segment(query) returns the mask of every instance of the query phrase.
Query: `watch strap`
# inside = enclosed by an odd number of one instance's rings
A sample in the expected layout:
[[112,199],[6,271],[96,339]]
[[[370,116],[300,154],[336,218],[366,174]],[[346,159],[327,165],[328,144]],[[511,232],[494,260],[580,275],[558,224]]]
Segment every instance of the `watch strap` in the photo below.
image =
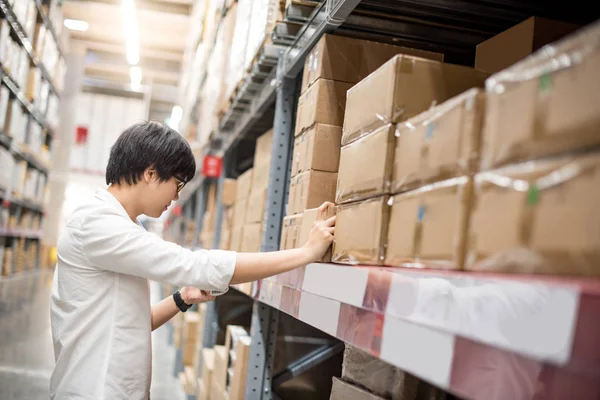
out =
[[173,298],[175,302],[176,306],[177,305],[181,312],[185,312],[192,306],[185,303],[182,298],[179,290],[174,293],[173,294]]

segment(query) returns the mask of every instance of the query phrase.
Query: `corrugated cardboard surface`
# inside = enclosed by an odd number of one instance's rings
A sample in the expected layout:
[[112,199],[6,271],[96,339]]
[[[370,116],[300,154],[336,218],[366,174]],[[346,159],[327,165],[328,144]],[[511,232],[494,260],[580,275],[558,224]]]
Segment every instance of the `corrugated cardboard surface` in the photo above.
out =
[[[469,232],[469,253],[467,259],[467,269],[471,270],[574,275],[600,275],[600,210],[597,203],[600,198],[600,153],[596,152],[584,155],[563,157],[556,159],[519,164],[476,176],[476,197]],[[499,185],[510,181],[517,186],[503,187]]]
[[273,130],[269,130],[257,138],[256,142],[254,160],[254,166],[265,164],[269,164],[271,159],[273,138]]
[[[307,243],[313,226],[319,217],[317,208],[313,208],[304,211],[302,221],[300,226],[298,238],[297,243],[298,246],[302,246]],[[322,220],[326,220],[336,215],[337,210],[335,206],[330,206],[326,208],[325,214],[320,217]],[[321,260],[321,262],[331,262],[331,255],[332,257],[331,246],[329,249]]]
[[246,223],[261,222],[263,221],[265,212],[266,204],[266,200],[267,192],[265,188],[261,190],[253,191],[248,201],[248,206],[246,216]]
[[228,367],[229,355],[227,349],[223,346],[214,346],[214,362],[213,377],[212,386],[216,385],[223,389],[226,385],[227,381],[227,371]]
[[246,217],[248,208],[248,202],[249,196],[242,200],[238,200],[235,205],[234,218],[234,228],[243,226],[246,221]]
[[293,216],[286,217],[288,226],[287,225],[286,242],[285,249],[294,249],[298,247],[298,239],[300,226],[302,222],[303,214],[297,214]]
[[333,203],[335,199],[335,193],[337,182],[337,173],[309,170],[298,175],[291,180],[290,193],[290,199],[288,203],[288,215],[300,213],[309,208],[315,208],[328,201]]
[[382,400],[384,399],[358,387],[334,377],[333,382],[332,390],[330,400]]
[[477,45],[475,61],[475,68],[490,73],[495,73],[508,67],[519,61],[546,44],[551,43],[576,30],[579,26],[571,24],[553,20],[537,17],[530,17],[524,21],[493,37]]
[[379,196],[390,193],[395,143],[395,124],[389,124],[377,130],[342,148],[341,152],[336,194],[336,203],[346,203]]
[[478,89],[472,89],[397,126],[392,185],[392,192],[397,193],[417,188],[422,185],[455,177],[475,172],[478,168],[479,156],[484,109],[484,93]]
[[266,190],[268,186],[269,173],[270,169],[270,156],[269,159],[260,164],[256,164],[253,168],[253,175],[252,188],[251,193],[257,192],[262,189]]
[[400,400],[416,400],[419,383],[419,379],[353,346],[347,345],[344,352],[344,357],[342,369],[342,378],[346,381],[359,385],[380,396],[387,399]]
[[292,176],[296,176],[297,174],[311,169],[330,172],[337,172],[339,165],[341,138],[341,127],[323,124],[316,124],[295,140],[293,161],[292,168]]
[[363,79],[384,63],[397,54],[406,54],[439,61],[443,61],[443,54],[370,41],[326,34],[319,41],[310,52],[306,58],[303,75],[302,88],[302,93],[318,79],[321,78],[352,83],[356,83]]
[[239,227],[234,227],[232,231],[231,232],[231,239],[230,250],[233,251],[241,251],[241,246],[243,231],[243,227],[241,226],[237,226]]
[[223,205],[229,206],[234,204],[236,200],[237,196],[236,192],[237,186],[237,180],[233,179],[226,178],[223,183],[222,198],[221,200]]
[[246,200],[249,196],[252,188],[253,176],[253,169],[249,169],[237,178],[238,183],[237,188],[237,200]]
[[346,107],[346,93],[354,84],[323,79],[319,79],[304,93],[299,97],[297,112],[295,132],[295,136],[299,136],[302,132],[316,123],[329,124],[329,125],[342,126],[344,119],[344,111]]
[[242,232],[242,241],[240,249],[241,252],[259,252],[262,236],[262,223],[252,223],[244,225]]
[[458,178],[434,184],[409,192],[394,197],[391,213],[387,242],[386,265],[395,266],[412,266],[451,269],[462,269],[466,250],[466,243],[469,212],[472,200],[472,182],[467,178]]
[[377,198],[340,206],[337,215],[332,261],[337,263],[350,264],[382,265],[385,257],[385,243],[387,239],[387,231],[389,219],[389,196],[384,196]]
[[[512,162],[529,160],[584,148],[600,144],[600,81],[597,77],[600,69],[600,48],[596,44],[600,35],[600,26],[596,25],[580,34],[564,40],[555,46],[556,53],[552,58],[541,52],[490,78],[487,85],[487,105],[483,136],[482,169],[490,169]],[[578,60],[567,67],[562,64],[570,58]],[[563,65],[560,70],[556,70],[556,65]]]
[[349,143],[387,123],[399,123],[426,110],[434,103],[440,103],[473,87],[483,87],[485,79],[489,74],[467,67],[442,63],[408,56],[398,55],[383,65],[377,70],[348,91],[345,116],[343,128],[342,145]]

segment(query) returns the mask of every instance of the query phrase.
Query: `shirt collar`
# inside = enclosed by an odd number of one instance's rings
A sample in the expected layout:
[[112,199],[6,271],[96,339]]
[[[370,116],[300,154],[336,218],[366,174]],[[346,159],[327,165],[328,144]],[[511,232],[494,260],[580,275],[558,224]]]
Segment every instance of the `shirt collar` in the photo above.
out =
[[103,188],[99,187],[96,190],[95,197],[108,204],[115,209],[121,214],[130,220],[131,219],[121,203],[107,190]]

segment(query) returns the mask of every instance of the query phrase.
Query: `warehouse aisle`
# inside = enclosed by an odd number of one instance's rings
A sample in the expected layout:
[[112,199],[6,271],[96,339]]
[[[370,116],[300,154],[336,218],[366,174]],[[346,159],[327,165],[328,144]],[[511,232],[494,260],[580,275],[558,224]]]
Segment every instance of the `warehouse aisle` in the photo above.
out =
[[[14,277],[0,279],[0,391],[2,400],[47,400],[50,377],[54,364],[49,315],[49,301],[52,279],[52,273],[42,270]],[[153,333],[153,351],[154,355],[153,372],[152,400],[178,400],[184,397],[182,387],[172,374],[175,354],[174,349],[168,345],[169,328],[165,326]],[[152,284],[152,302],[158,297],[158,284]]]

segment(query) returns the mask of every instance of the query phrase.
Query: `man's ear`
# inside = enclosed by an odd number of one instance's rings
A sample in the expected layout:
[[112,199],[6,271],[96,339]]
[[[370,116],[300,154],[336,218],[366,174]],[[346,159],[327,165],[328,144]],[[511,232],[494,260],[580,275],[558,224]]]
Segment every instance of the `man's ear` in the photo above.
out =
[[149,167],[144,171],[143,176],[142,180],[143,179],[147,184],[156,180],[158,176],[156,170],[153,168],[155,167]]

